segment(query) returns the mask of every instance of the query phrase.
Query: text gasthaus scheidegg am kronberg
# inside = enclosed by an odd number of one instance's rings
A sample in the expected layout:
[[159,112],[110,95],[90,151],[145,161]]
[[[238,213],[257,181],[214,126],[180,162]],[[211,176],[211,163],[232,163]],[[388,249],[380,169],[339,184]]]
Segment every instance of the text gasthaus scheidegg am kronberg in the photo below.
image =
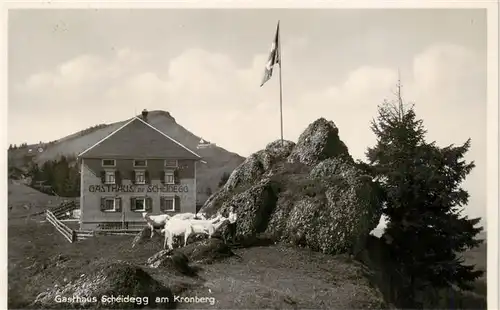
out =
[[[149,305],[149,297],[145,296],[141,297],[137,296],[123,295],[114,296],[102,295],[99,299],[95,296],[90,297],[86,296],[64,296],[59,295],[55,296],[55,303],[96,303],[100,300],[101,304],[130,303],[134,303],[137,305]],[[162,303],[168,303],[172,302],[179,303],[194,303],[215,305],[215,297],[199,296],[185,296],[175,295],[172,297],[155,297],[155,304]]]

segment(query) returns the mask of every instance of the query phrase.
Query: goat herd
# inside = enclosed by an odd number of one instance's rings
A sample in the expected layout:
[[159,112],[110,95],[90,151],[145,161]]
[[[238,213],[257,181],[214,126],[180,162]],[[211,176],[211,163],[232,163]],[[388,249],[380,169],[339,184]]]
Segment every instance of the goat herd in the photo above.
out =
[[173,250],[173,237],[184,236],[184,246],[186,246],[189,236],[196,234],[206,234],[210,239],[213,234],[227,219],[219,213],[214,217],[208,220],[204,214],[182,213],[171,216],[166,214],[156,215],[151,215],[146,212],[141,214],[146,221],[148,226],[151,230],[151,234],[150,238],[152,238],[154,234],[154,229],[161,228],[161,233],[165,235],[164,244],[164,250],[168,244],[169,250]]

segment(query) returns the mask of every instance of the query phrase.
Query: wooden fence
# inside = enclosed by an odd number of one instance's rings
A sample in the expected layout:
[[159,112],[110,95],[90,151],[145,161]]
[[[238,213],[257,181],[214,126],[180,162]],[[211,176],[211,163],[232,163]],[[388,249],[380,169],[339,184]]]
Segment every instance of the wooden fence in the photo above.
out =
[[133,229],[113,229],[109,230],[96,230],[94,231],[94,235],[135,235],[142,231],[141,230]]
[[79,203],[78,203],[74,201],[69,201],[63,203],[58,206],[51,209],[51,212],[59,219],[66,217],[67,217],[66,213],[68,212],[72,212],[74,210],[79,208]]
[[63,236],[63,237],[71,243],[75,242],[77,240],[75,232],[58,219],[50,210],[46,210],[45,213],[47,221],[51,223]]
[[141,231],[142,230],[133,230],[127,229],[123,230],[115,229],[111,229],[109,230],[75,230],[74,232],[76,236],[76,240],[82,240],[96,236],[125,235],[135,235]]
[[94,230],[105,231],[129,230],[132,231],[139,231],[147,227],[147,222],[143,220],[144,221],[139,221],[117,222],[102,222],[98,224],[96,229]]
[[75,230],[74,232],[76,240],[78,241],[80,240],[84,240],[91,237],[94,237],[94,231],[90,230],[84,231],[86,230]]
[[51,209],[45,211],[46,218],[63,236],[67,240],[72,243],[77,241],[82,240],[96,236],[117,235],[135,235],[141,231],[146,225],[146,223],[136,222],[127,223],[127,229],[106,229],[99,228],[95,230],[73,230],[67,226],[64,222],[67,215],[65,214],[79,208],[79,204],[74,201],[69,201]]

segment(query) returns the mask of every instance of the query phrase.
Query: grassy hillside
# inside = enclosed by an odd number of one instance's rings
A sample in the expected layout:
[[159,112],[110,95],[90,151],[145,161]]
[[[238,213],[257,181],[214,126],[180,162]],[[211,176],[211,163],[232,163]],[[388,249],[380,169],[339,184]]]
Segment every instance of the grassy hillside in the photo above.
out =
[[8,216],[9,220],[14,219],[22,218],[42,212],[51,206],[56,206],[66,199],[45,194],[22,183],[14,180],[9,180],[8,185],[8,200],[9,210]]
[[140,266],[152,276],[166,286],[174,288],[181,296],[208,296],[216,298],[216,305],[180,303],[179,309],[260,309],[264,308],[279,309],[308,308],[321,309],[380,309],[381,298],[369,284],[363,267],[344,256],[331,256],[302,249],[287,247],[282,245],[260,246],[233,250],[240,256],[215,261],[211,264],[195,264],[202,268],[199,277],[192,278],[171,273],[168,269],[154,269],[146,266],[146,260],[162,248],[162,238],[149,239],[135,248],[131,248],[132,236],[118,236],[96,237],[70,244],[48,223],[42,223],[32,220],[28,226],[23,222],[9,222],[8,258],[9,308],[28,308],[38,294],[56,285],[61,286],[74,279],[89,273],[89,266],[94,262],[126,261]]
[[[366,278],[374,271],[369,268],[357,268],[358,264],[342,256],[332,256],[297,248],[292,248],[281,245],[264,246],[234,250],[240,257],[235,257],[200,266],[203,270],[199,278],[190,278],[174,275],[163,269],[152,269],[144,266],[147,259],[162,248],[162,239],[157,236],[144,242],[135,248],[131,247],[133,236],[117,236],[97,237],[70,244],[48,223],[40,223],[41,216],[27,220],[21,219],[9,220],[8,231],[8,271],[9,289],[8,296],[10,308],[27,308],[29,303],[41,292],[56,285],[63,285],[72,278],[88,273],[89,262],[122,260],[142,266],[156,279],[168,286],[176,286],[187,290],[179,293],[185,296],[214,296],[218,305],[203,307],[212,309],[247,308],[261,308],[290,309],[294,308],[353,309],[370,309],[369,305],[357,303],[368,298],[370,291]],[[482,278],[477,284],[474,292],[454,296],[452,300],[454,305],[467,305],[462,309],[486,309],[479,301],[485,298],[485,282]],[[468,263],[483,264],[485,257],[485,247],[467,253]],[[200,308],[200,305],[183,304],[179,308]],[[448,304],[447,308],[455,308]]]
[[[242,162],[244,158],[236,154],[219,147],[200,149],[196,148],[200,139],[200,137],[192,133],[177,123],[173,117],[167,112],[163,111],[150,111],[148,117],[149,123],[158,129],[186,146],[199,154],[208,163],[204,164],[200,163],[197,173],[198,180],[197,187],[199,193],[198,200],[202,202],[208,198],[205,194],[206,188],[210,187],[214,192],[221,177],[224,172],[230,172]],[[42,165],[45,161],[57,159],[62,155],[67,156],[76,155],[93,145],[126,123],[128,120],[123,121],[110,124],[101,124],[78,132],[69,136],[63,137],[50,144],[46,144],[43,153],[28,153],[29,148],[36,150],[36,145],[32,145],[22,148],[13,150],[9,150],[9,166],[14,166],[18,167],[25,166],[31,154],[33,154],[33,161]]]

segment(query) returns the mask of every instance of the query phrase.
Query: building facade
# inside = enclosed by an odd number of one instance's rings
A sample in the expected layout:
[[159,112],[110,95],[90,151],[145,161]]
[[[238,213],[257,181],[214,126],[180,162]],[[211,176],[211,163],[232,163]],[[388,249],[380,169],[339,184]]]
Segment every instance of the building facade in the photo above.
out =
[[131,229],[143,227],[145,223],[142,217],[142,212],[148,212],[154,215],[165,213],[173,215],[182,212],[196,212],[196,174],[197,162],[201,160],[200,156],[154,127],[148,123],[146,110],[141,118],[135,117],[120,128],[83,152],[78,157],[81,168],[80,225],[81,230],[110,229]]

